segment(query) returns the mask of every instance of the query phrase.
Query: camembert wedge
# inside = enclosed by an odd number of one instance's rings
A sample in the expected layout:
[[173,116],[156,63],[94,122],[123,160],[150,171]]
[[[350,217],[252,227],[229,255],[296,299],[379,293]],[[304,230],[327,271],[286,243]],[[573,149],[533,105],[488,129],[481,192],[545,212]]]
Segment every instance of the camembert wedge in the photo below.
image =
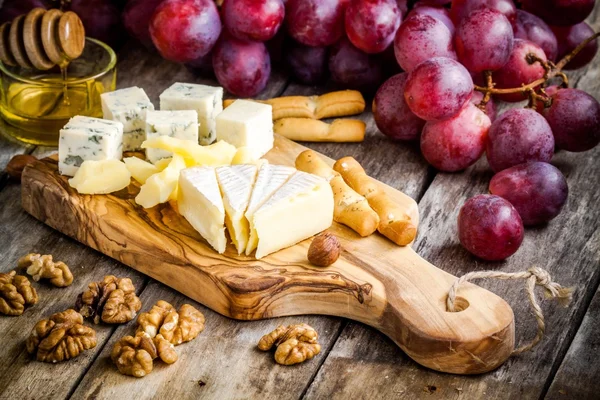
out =
[[278,165],[264,164],[260,167],[245,215],[248,222],[250,234],[246,248],[246,255],[250,255],[256,248],[258,244],[258,238],[256,230],[254,229],[253,216],[256,210],[266,201],[272,196],[274,192],[282,186],[296,171],[294,168]]
[[258,244],[255,257],[259,259],[269,254],[293,245],[318,233],[330,227],[333,221],[334,202],[332,188],[325,179],[305,172],[298,171],[253,213],[252,220],[255,233],[258,238]]
[[214,167],[194,167],[185,169],[179,175],[178,203],[179,213],[184,216],[194,229],[200,233],[205,240],[219,253],[224,253],[226,248],[225,221],[225,211],[224,206],[216,176]]
[[248,222],[244,215],[248,206],[258,169],[256,165],[250,164],[239,165],[220,167],[216,169],[216,173],[222,195],[225,212],[225,223],[232,241],[240,254],[245,251],[249,236],[249,227]]

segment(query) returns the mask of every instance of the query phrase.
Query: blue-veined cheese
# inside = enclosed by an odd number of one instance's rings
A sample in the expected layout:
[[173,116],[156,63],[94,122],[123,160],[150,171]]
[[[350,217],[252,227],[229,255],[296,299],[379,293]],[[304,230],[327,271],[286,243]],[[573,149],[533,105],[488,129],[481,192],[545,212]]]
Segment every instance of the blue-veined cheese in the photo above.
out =
[[216,139],[215,117],[224,110],[222,102],[223,92],[223,88],[203,85],[177,82],[163,92],[160,96],[160,110],[194,110],[198,113],[199,131],[199,144],[206,145],[213,143]]
[[101,96],[103,115],[105,119],[117,121],[123,123],[123,151],[130,151],[141,149],[141,144],[145,139],[145,126],[146,112],[149,110],[154,110],[154,106],[150,101],[144,90],[138,87],[131,87],[110,92],[104,93]]
[[274,139],[273,133],[272,110],[271,105],[245,100],[236,100],[216,117],[217,140],[223,140],[237,147],[247,147],[253,157],[257,159],[261,157],[265,154],[273,147]]
[[[168,136],[184,140],[188,140],[198,143],[198,116],[196,111],[192,110],[170,111],[148,111],[146,114],[146,139],[161,136]],[[149,147],[146,151],[146,158],[153,163],[163,158],[171,157],[172,153],[168,151]]]
[[59,171],[62,175],[74,176],[77,171],[83,162],[87,160],[108,160],[112,159],[119,160],[122,158],[122,148],[123,126],[120,122],[111,121],[103,119],[80,116],[75,116],[60,130],[59,137],[59,159],[58,163]]
[[224,253],[226,248],[227,243],[225,233],[225,211],[214,167],[193,167],[185,169],[180,173],[177,199],[179,212],[206,241],[219,253]]

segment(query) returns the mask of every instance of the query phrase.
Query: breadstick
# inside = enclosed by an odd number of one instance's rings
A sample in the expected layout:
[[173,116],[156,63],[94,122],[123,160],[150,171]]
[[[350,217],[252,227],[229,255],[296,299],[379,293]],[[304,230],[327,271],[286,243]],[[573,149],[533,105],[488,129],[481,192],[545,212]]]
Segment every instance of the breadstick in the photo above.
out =
[[[328,93],[320,96],[286,96],[264,100],[252,100],[262,103],[272,105],[273,120],[278,120],[284,118],[301,118],[320,119],[347,116],[363,113],[365,106],[365,100],[360,92],[353,90],[347,90]],[[230,99],[223,102],[224,109],[236,100]]]
[[363,121],[347,119],[336,119],[331,124],[318,120],[306,118],[284,118],[275,121],[273,126],[274,132],[294,141],[319,142],[361,142],[364,140],[366,125]]
[[335,171],[330,167],[319,157],[317,153],[311,150],[306,150],[297,157],[295,164],[297,169],[306,172],[320,176],[328,180],[332,188],[334,195],[334,220],[351,228],[361,236],[365,237],[375,232],[379,224],[380,219],[378,215],[369,205],[368,201],[348,186],[338,172]]
[[397,244],[403,246],[408,244],[413,241],[416,236],[417,229],[406,212],[387,195],[379,183],[367,175],[361,165],[353,157],[344,157],[336,162],[334,166],[334,170],[340,173],[349,186],[367,199],[370,206],[376,211],[380,218],[380,222],[378,228],[379,232]]

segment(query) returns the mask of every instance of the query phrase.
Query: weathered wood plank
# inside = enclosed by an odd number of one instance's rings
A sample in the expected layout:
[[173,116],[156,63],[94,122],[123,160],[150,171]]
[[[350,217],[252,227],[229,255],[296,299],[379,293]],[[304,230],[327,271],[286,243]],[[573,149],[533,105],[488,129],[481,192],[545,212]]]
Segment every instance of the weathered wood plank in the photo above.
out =
[[581,325],[554,379],[546,397],[548,399],[581,399],[597,397],[600,392],[600,364],[598,357],[600,346],[600,332],[598,328],[600,324],[600,288],[596,292]]
[[94,326],[97,332],[98,346],[73,360],[55,365],[33,361],[26,351],[24,343],[36,322],[55,313],[74,306],[78,294],[84,290],[89,282],[101,280],[106,274],[114,274],[121,277],[130,277],[140,292],[146,279],[142,275],[54,231],[31,217],[22,210],[20,204],[20,185],[11,183],[0,193],[0,271],[5,272],[15,269],[17,260],[22,256],[30,252],[53,255],[55,259],[66,262],[70,267],[74,275],[74,283],[66,288],[55,288],[44,282],[32,283],[38,292],[39,302],[18,317],[0,316],[0,330],[3,340],[0,363],[0,398],[55,398],[65,398],[72,391],[114,330],[112,326],[104,325]]
[[[163,398],[171,399],[219,398],[226,399],[259,398],[272,399],[293,399],[298,398],[324,358],[324,354],[337,336],[340,325],[325,318],[306,316],[272,319],[268,321],[240,322],[225,318],[198,304],[159,283],[150,283],[141,296],[146,311],[158,300],[165,300],[178,307],[182,304],[189,303],[200,309],[206,318],[206,328],[197,338],[176,348],[180,359],[171,366],[156,361],[154,372],[142,379],[121,375],[110,361],[110,352],[115,342],[123,336],[134,332],[136,326],[132,323],[118,328],[73,395],[74,399],[93,398],[97,399],[128,398],[134,392],[137,399]],[[306,322],[316,329],[324,352],[310,361],[291,368],[275,364],[272,352],[261,352],[256,347],[260,337],[280,324],[290,324]]]
[[[548,270],[557,282],[578,287],[570,309],[561,309],[551,302],[544,302],[542,307],[547,318],[547,337],[534,351],[512,359],[493,373],[477,377],[462,377],[438,374],[418,367],[388,341],[377,333],[352,323],[345,330],[331,352],[308,392],[308,398],[324,398],[335,391],[341,396],[350,395],[360,398],[382,398],[394,396],[401,392],[412,398],[428,397],[429,393],[423,389],[433,385],[441,396],[454,396],[457,388],[468,398],[477,398],[485,395],[489,398],[537,398],[542,394],[545,383],[554,368],[558,366],[584,311],[581,307],[585,294],[595,290],[600,278],[598,242],[600,234],[597,204],[600,199],[600,192],[589,189],[595,187],[600,167],[596,161],[600,153],[599,147],[589,153],[577,154],[562,152],[555,157],[554,163],[566,175],[570,189],[569,201],[561,215],[547,226],[528,230],[522,247],[514,256],[501,263],[484,263],[467,254],[458,242],[456,231],[456,218],[460,207],[466,199],[476,194],[485,193],[491,175],[484,160],[462,174],[438,174],[419,205],[423,218],[416,246],[417,252],[437,266],[458,276],[470,271],[489,269],[508,271],[518,271],[536,265]],[[526,341],[535,335],[536,327],[520,283],[481,282],[481,285],[499,294],[512,305],[516,318],[517,344]],[[578,227],[577,234],[572,233],[574,226]],[[368,386],[358,382],[371,382]]]

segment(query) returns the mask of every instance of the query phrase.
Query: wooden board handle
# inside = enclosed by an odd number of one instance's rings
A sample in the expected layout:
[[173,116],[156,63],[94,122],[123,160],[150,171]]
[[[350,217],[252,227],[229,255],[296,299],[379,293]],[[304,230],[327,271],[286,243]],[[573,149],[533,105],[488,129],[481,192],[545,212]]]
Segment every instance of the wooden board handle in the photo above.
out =
[[[387,335],[418,363],[439,371],[464,374],[482,373],[496,368],[508,358],[514,346],[514,319],[511,306],[494,294],[470,283],[461,288],[459,302],[465,309],[459,312],[447,312],[445,303],[449,289],[456,278],[425,261],[408,246],[400,247],[377,234],[362,239],[350,229],[335,223],[330,230],[340,239],[344,250],[339,260],[332,266],[325,269],[311,266],[306,259],[310,239],[260,260],[238,255],[231,245],[223,256],[214,252],[182,217],[167,203],[147,210],[137,206],[133,199],[139,189],[134,183],[122,191],[109,195],[78,195],[68,184],[66,178],[58,174],[56,160],[44,159],[25,168],[22,178],[22,204],[24,209],[38,219],[69,236],[177,290],[223,315],[242,320],[253,320],[281,316],[308,314],[320,314],[346,317],[368,324]],[[294,145],[288,160],[292,163],[298,153],[306,148],[277,139],[279,149]],[[272,163],[279,156],[271,156]]]

